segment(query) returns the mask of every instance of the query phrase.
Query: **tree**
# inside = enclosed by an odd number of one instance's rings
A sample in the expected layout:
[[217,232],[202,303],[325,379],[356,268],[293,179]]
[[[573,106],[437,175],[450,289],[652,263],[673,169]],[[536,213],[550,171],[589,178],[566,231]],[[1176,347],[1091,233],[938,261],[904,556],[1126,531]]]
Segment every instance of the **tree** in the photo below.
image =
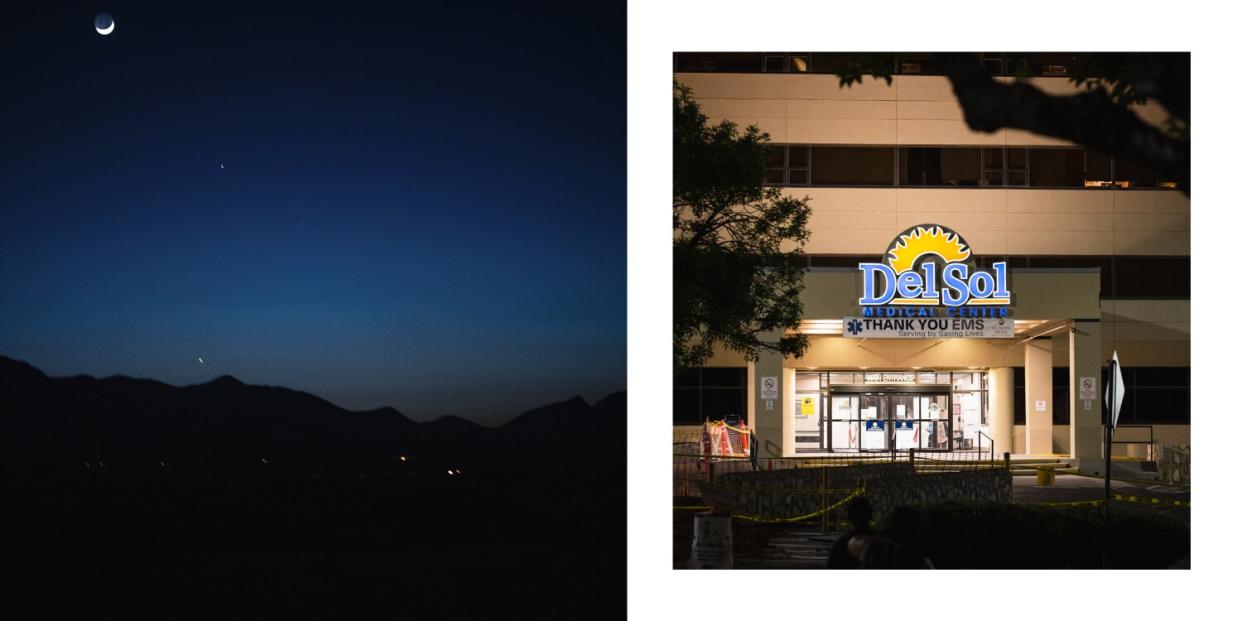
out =
[[676,370],[703,365],[717,344],[753,360],[766,350],[786,356],[801,356],[808,344],[805,335],[782,336],[774,343],[760,338],[765,334],[798,328],[803,308],[799,299],[806,260],[802,250],[809,236],[806,224],[810,213],[806,200],[784,196],[780,188],[765,186],[766,163],[772,150],[766,134],[753,125],[740,132],[735,124],[725,121],[710,127],[689,89],[674,82],[674,175],[673,204],[674,252],[674,365]]
[[[1069,78],[1077,85],[1086,85],[1086,91],[1070,96],[1052,96],[1024,81],[1030,75],[1020,67],[1011,83],[997,80],[989,73],[980,54],[960,53],[937,53],[931,62],[948,76],[968,126],[974,131],[993,132],[1003,128],[1014,128],[1069,141],[1100,153],[1148,167],[1167,180],[1174,181],[1180,191],[1190,194],[1190,53],[1088,53],[1079,55],[1082,62],[1075,64]],[[835,66],[824,69],[839,75],[842,88],[870,76],[891,82],[897,55],[888,52],[835,56]],[[1140,119],[1131,106],[1145,103],[1150,99],[1157,100],[1170,116],[1160,127]]]

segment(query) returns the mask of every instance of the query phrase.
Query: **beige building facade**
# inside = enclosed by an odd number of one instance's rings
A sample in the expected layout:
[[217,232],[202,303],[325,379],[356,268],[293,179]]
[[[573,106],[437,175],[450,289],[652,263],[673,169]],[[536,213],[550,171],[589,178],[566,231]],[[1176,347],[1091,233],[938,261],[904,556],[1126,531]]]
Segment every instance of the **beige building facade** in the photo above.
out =
[[[766,355],[753,362],[719,351],[697,377],[676,382],[675,427],[692,436],[695,422],[734,408],[755,432],[760,456],[794,456],[895,448],[1068,456],[1088,470],[1103,462],[1103,371],[1115,351],[1126,373],[1127,397],[1113,455],[1148,457],[1154,446],[1189,445],[1190,300],[1189,295],[1190,206],[1187,195],[1126,163],[1087,152],[1081,147],[1022,131],[974,132],[966,125],[947,78],[930,75],[894,75],[891,85],[873,78],[843,89],[836,75],[792,72],[788,56],[782,72],[674,72],[711,120],[759,126],[782,151],[769,165],[769,181],[791,196],[807,197],[812,211],[801,328],[811,345],[799,360]],[[879,261],[899,236],[919,225],[939,226],[964,240],[979,270],[1006,263],[1012,301],[1004,306],[1013,333],[999,338],[854,338],[846,334],[849,318],[864,316],[862,263]],[[1028,80],[1050,94],[1070,94],[1076,89],[1066,77],[1041,77]],[[1142,118],[1158,122],[1164,114],[1155,104],[1136,108]],[[882,443],[875,432],[873,419],[887,420]],[[775,396],[760,382],[778,377]]]

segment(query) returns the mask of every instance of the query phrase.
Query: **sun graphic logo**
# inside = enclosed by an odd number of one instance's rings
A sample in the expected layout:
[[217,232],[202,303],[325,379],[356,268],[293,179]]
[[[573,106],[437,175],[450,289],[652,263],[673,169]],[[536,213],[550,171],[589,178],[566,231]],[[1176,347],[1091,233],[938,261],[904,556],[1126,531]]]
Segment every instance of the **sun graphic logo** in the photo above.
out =
[[[950,310],[964,305],[1003,307],[1010,303],[1007,263],[1003,261],[992,263],[990,269],[976,269],[972,250],[962,236],[948,227],[936,224],[920,224],[903,231],[889,245],[881,263],[860,263],[859,268],[863,273],[863,296],[858,303],[865,308],[873,306],[923,307],[918,316],[932,316],[933,307],[944,306]],[[1002,307],[995,316],[1006,316]],[[879,316],[867,313],[863,316]]]
[[919,225],[912,228],[898,236],[889,247],[886,256],[889,266],[897,273],[905,272],[914,268],[918,259],[930,254],[940,257],[944,263],[964,262],[971,257],[971,251],[957,233],[945,230],[941,225]]

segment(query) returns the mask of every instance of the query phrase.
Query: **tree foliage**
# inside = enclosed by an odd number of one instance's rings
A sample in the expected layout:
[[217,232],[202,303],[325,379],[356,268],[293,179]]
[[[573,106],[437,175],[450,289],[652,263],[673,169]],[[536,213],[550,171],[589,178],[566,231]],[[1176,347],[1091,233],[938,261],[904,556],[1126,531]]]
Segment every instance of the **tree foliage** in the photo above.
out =
[[805,260],[802,250],[809,236],[807,200],[784,196],[779,188],[763,185],[770,149],[768,135],[751,126],[742,131],[728,120],[710,126],[688,88],[674,83],[674,177],[673,200],[674,253],[674,366],[678,370],[703,364],[717,345],[742,353],[751,361],[764,351],[773,351],[789,357],[803,354],[808,344],[804,335],[782,336],[773,343],[768,333],[781,334],[800,325],[802,310],[800,299]]

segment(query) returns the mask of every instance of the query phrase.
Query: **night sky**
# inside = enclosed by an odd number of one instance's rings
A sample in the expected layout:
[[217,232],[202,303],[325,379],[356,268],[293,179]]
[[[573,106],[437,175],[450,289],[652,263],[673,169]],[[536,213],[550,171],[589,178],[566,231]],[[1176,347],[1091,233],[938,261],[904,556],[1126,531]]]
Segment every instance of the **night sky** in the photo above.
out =
[[[418,421],[452,413],[492,426],[530,408],[579,394],[591,401],[625,388],[625,6],[456,3],[290,3],[296,10],[249,3],[4,3],[0,11],[6,30],[0,51],[0,354],[24,360],[53,376],[122,374],[184,385],[230,374],[247,383],[281,385],[311,392],[352,410],[392,405]],[[115,17],[116,29],[106,37],[95,33],[94,16],[104,10]]]

